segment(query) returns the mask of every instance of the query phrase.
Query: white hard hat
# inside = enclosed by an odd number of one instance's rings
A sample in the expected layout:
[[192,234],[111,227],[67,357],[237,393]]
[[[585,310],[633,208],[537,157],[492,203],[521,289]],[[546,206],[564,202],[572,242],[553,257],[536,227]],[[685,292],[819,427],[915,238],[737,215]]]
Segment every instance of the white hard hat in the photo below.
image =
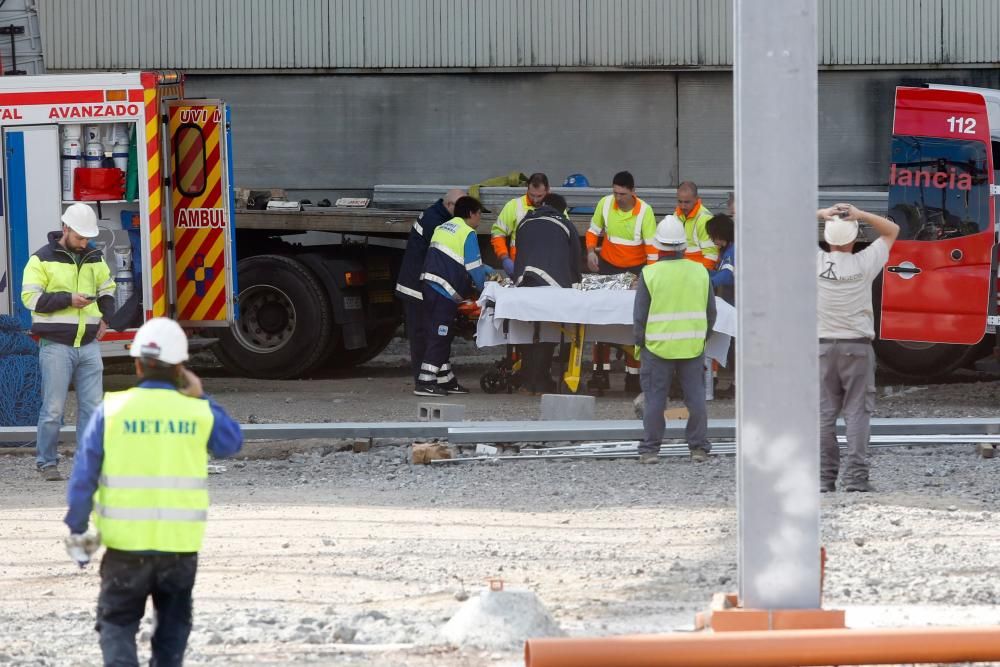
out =
[[842,246],[850,244],[857,238],[859,231],[859,225],[857,220],[852,220],[835,217],[830,219],[826,220],[824,227],[824,237],[827,243],[833,246]]
[[97,224],[97,215],[91,206],[81,203],[74,203],[64,212],[61,218],[62,222],[79,235],[85,238],[93,238],[98,236],[99,232]]
[[687,242],[684,226],[682,222],[674,215],[667,215],[657,226],[653,241],[653,245],[661,250],[668,251],[673,251],[677,250],[677,246],[686,246]]
[[160,317],[151,319],[141,326],[137,332],[130,348],[130,356],[157,360],[165,364],[176,365],[188,360],[188,343],[186,335],[176,321]]

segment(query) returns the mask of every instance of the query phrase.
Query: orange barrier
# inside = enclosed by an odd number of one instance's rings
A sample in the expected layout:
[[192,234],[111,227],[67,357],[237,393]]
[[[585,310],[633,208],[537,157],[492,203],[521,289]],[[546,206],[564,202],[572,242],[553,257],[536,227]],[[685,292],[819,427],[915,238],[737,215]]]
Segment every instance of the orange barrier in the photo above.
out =
[[1000,626],[967,628],[947,627],[812,630],[785,630],[608,637],[604,638],[545,638],[528,640],[525,645],[525,667],[714,667],[793,667],[797,666],[972,662],[1000,660]]

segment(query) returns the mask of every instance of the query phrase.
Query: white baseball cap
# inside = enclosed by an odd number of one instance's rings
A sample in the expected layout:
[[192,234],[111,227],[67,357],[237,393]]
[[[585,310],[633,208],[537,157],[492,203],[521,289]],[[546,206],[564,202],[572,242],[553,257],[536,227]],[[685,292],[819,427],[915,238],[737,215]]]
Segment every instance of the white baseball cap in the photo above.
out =
[[91,206],[81,203],[75,203],[68,207],[61,217],[61,221],[71,229],[82,237],[87,238],[94,238],[98,236],[99,232],[97,221],[97,215]]
[[669,251],[677,250],[678,246],[686,246],[687,242],[684,225],[675,215],[667,215],[657,226],[653,240],[653,245],[660,250]]
[[859,231],[859,225],[857,220],[851,220],[838,217],[827,219],[824,226],[824,237],[827,243],[833,246],[842,246],[850,244],[857,238]]
[[137,332],[130,348],[130,357],[152,359],[174,366],[188,360],[188,341],[186,335],[176,321],[161,317],[151,319],[141,326]]

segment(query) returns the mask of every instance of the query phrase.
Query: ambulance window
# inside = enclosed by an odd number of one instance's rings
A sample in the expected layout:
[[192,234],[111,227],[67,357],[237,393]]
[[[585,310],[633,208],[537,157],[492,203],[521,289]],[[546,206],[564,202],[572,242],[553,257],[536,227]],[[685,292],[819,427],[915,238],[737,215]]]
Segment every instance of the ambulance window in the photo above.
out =
[[889,216],[901,227],[899,239],[903,240],[936,241],[976,234],[989,228],[989,177],[987,155],[988,147],[982,142],[974,141],[908,136],[893,136],[889,181]]
[[201,128],[194,124],[180,125],[174,136],[174,172],[176,187],[182,195],[190,197],[200,196],[206,190],[206,159],[205,140]]

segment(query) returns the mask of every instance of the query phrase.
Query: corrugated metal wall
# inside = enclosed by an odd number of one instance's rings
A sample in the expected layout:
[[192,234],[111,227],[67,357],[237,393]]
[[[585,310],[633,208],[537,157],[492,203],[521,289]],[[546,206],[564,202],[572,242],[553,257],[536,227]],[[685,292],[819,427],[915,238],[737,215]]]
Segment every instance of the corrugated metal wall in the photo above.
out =
[[[619,72],[595,73],[310,76],[274,75],[247,76],[207,75],[189,77],[188,90],[192,96],[221,97],[232,104],[236,184],[242,187],[279,187],[312,194],[368,190],[375,184],[469,183],[514,171],[545,171],[558,183],[570,173],[584,173],[593,185],[609,186],[613,173],[624,168],[633,172],[640,187],[669,187],[687,178],[707,187],[730,187],[733,181],[732,77],[729,72]],[[819,73],[820,185],[829,188],[885,187],[894,86],[933,82],[1000,88],[1000,69],[839,72]]]
[[[48,67],[57,70],[162,68],[193,70],[479,68],[610,68],[729,67],[732,60],[732,0],[233,0],[38,0]],[[993,63],[1000,61],[1000,3],[996,0],[819,0],[820,60],[823,65],[850,67],[883,65]]]
[[[328,192],[370,189],[375,183],[470,183],[515,171],[545,171],[560,182],[569,173],[584,173],[595,183],[609,183],[614,172],[629,168],[642,186],[660,185],[677,181],[675,73],[595,73],[311,76],[307,75],[195,76],[188,78],[187,91],[192,96],[221,97],[232,105],[236,185],[243,187],[281,187],[292,190]],[[594,104],[599,97],[613,104]]]

